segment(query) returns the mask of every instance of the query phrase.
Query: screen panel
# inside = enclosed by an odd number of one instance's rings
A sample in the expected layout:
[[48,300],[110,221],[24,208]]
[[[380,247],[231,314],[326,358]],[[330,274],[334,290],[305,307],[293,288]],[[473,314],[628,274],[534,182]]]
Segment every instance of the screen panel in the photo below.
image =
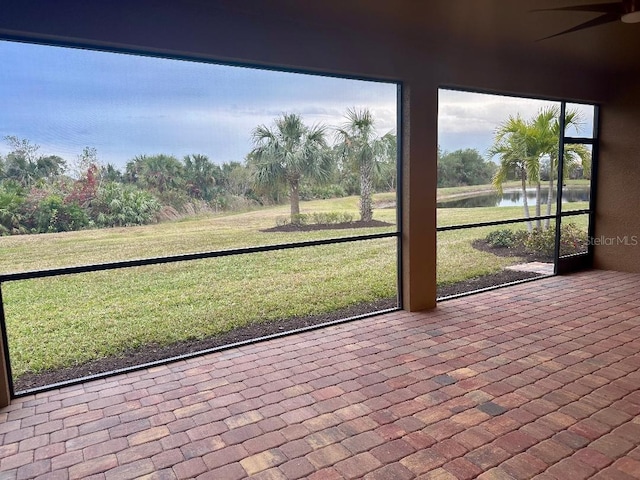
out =
[[[0,246],[10,253],[0,271],[8,272],[104,262],[396,231],[398,84],[286,72],[130,54],[0,41],[0,60],[13,67],[2,69],[0,97],[0,197],[8,212],[0,218]],[[368,146],[373,153],[367,160],[371,165],[365,179],[358,166],[358,153]],[[43,255],[28,262],[31,241]]]

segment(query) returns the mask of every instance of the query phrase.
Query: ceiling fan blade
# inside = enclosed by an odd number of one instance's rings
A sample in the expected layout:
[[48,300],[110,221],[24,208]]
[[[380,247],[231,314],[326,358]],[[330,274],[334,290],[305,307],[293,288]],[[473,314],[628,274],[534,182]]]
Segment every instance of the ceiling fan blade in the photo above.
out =
[[532,12],[555,11],[577,11],[594,12],[611,13],[615,12],[621,15],[623,12],[623,4],[617,2],[615,3],[609,3],[593,4],[570,6],[563,7],[542,9],[538,9],[532,10]]
[[556,37],[562,35],[581,30],[605,24],[617,21],[620,19],[620,15],[616,12],[617,13],[609,13],[583,23],[568,29],[552,35],[537,40],[540,41]]

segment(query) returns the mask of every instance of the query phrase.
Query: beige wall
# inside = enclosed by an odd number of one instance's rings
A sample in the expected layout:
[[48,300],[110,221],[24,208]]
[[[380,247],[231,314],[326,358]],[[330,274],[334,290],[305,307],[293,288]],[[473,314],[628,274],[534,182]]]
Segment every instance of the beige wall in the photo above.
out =
[[601,146],[598,181],[598,190],[596,212],[596,240],[604,244],[595,247],[595,267],[605,269],[640,273],[640,85],[635,77],[628,77],[623,87],[615,90],[617,94],[613,100],[602,105],[601,120]]

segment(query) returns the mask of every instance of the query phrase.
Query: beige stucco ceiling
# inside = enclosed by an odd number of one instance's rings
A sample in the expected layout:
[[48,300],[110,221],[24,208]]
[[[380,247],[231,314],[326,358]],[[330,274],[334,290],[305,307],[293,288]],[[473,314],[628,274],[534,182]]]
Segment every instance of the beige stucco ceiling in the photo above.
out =
[[541,12],[534,10],[592,3],[607,3],[607,0],[324,0],[320,1],[278,0],[221,0],[214,2],[206,0],[190,0],[204,6],[237,11],[245,15],[256,15],[262,18],[276,17],[294,22],[319,25],[325,28],[362,30],[385,37],[392,36],[410,38],[416,42],[440,40],[444,44],[452,43],[462,47],[466,45],[483,48],[488,52],[499,51],[522,55],[549,56],[561,61],[569,61],[576,64],[617,71],[640,69],[640,24],[625,24],[620,21],[545,40],[541,39],[596,17],[598,13],[553,11]]
[[[238,43],[237,30],[281,31],[290,27],[299,36],[307,31],[318,33],[317,40],[338,31],[340,39],[359,39],[379,45],[394,44],[400,47],[446,55],[471,51],[478,55],[552,60],[607,73],[640,72],[640,24],[613,23],[545,40],[540,39],[569,28],[595,17],[598,13],[578,12],[542,12],[534,10],[589,3],[600,3],[608,0],[135,0],[111,0],[107,3],[76,0],[29,0],[3,0],[0,4],[0,34],[42,38],[85,38],[108,44],[114,33],[125,43],[145,45],[144,39],[152,29],[156,29],[155,37],[165,34],[169,40],[213,38],[218,30],[222,39]],[[196,28],[206,29],[206,36]]]

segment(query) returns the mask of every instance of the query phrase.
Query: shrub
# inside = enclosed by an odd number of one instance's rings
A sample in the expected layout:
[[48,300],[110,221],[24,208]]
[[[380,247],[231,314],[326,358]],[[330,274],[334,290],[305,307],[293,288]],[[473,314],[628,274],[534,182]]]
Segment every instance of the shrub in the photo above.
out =
[[327,220],[327,214],[322,212],[315,212],[311,214],[312,222],[316,224],[324,224],[328,223]]
[[24,193],[20,185],[7,183],[8,184],[0,184],[0,235],[5,235],[17,232],[23,227],[22,222],[23,213],[22,209],[25,202]]
[[529,232],[525,230],[519,230],[513,233],[514,246],[523,246],[525,242],[529,236]]
[[555,250],[555,228],[535,228],[528,236],[524,242],[525,249],[531,253],[539,254],[548,257],[553,257]]
[[569,255],[586,251],[588,239],[586,231],[582,230],[576,225],[572,223],[566,223],[561,226],[560,249],[560,255]]
[[[176,190],[168,190],[157,195],[157,199],[162,205],[166,205],[170,206],[174,208],[178,211],[183,211],[186,205],[193,200],[184,192]],[[151,196],[148,190],[140,190],[146,193]]]
[[277,217],[276,220],[276,226],[284,226],[289,224],[290,222],[290,218],[285,216],[286,217]]
[[156,213],[160,211],[161,206],[152,194],[146,191],[143,191],[131,186],[125,186],[119,183],[113,182],[109,182],[102,187],[99,191],[93,206],[96,222],[101,226],[111,227],[118,226],[143,225],[152,222],[155,218]]
[[291,224],[298,226],[303,226],[308,224],[308,219],[309,221],[308,215],[304,214],[296,214],[291,216]]
[[312,222],[316,224],[331,224],[348,223],[352,222],[354,217],[352,213],[348,212],[316,212],[311,214]]
[[40,233],[70,231],[79,230],[93,225],[86,211],[76,203],[65,203],[63,199],[57,195],[49,195],[42,200],[38,205],[36,210],[33,215],[35,230]]
[[338,223],[339,214],[336,212],[320,212],[311,214],[314,223],[319,224],[329,224]]
[[[587,243],[587,233],[572,223],[566,223],[561,226],[560,241],[560,255],[569,255],[581,252],[585,250]],[[551,258],[554,254],[555,250],[555,228],[548,228],[546,229],[534,229],[524,243],[526,249],[531,252],[541,254]]]
[[354,221],[354,215],[349,212],[315,212],[308,214],[299,214],[292,217],[277,217],[275,220],[276,226],[284,226],[290,224],[300,226],[311,224],[323,225],[327,225],[345,223],[350,223]]
[[492,247],[513,247],[516,243],[516,234],[512,230],[508,229],[501,229],[490,232],[485,239],[488,244]]
[[327,185],[325,186],[302,186],[300,189],[300,198],[303,200],[323,199],[338,198],[343,197],[347,195],[346,190],[339,185]]
[[354,221],[354,216],[352,213],[348,212],[342,212],[340,216],[340,223],[350,223]]

